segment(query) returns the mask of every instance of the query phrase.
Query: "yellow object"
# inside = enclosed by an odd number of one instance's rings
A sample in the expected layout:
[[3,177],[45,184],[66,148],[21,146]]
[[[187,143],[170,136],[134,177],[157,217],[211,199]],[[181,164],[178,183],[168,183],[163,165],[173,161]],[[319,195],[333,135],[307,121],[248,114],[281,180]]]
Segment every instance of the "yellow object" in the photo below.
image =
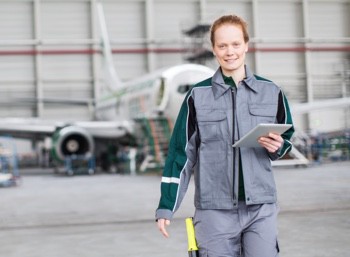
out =
[[198,251],[198,249],[196,241],[194,227],[193,223],[193,219],[190,217],[191,218],[186,218],[185,223],[186,221],[186,227],[188,239],[188,250],[189,252]]

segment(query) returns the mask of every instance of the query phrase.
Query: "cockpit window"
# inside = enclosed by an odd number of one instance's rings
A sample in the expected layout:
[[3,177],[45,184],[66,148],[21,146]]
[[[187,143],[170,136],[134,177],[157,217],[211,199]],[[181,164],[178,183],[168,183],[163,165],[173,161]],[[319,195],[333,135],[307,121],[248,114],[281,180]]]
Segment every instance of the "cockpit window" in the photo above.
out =
[[183,84],[185,85],[181,85],[179,86],[177,91],[182,94],[185,94],[186,93],[192,88],[193,84]]
[[160,80],[159,90],[158,91],[157,98],[156,102],[157,100],[157,106],[159,106],[162,102],[164,96],[165,86],[165,80],[166,79],[162,78]]

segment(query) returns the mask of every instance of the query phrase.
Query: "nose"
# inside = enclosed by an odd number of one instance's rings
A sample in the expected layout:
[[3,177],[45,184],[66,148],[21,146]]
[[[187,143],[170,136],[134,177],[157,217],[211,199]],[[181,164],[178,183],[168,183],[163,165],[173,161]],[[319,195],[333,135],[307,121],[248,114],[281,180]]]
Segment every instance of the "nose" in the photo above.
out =
[[228,47],[227,48],[226,55],[230,56],[234,54],[234,47],[230,46]]

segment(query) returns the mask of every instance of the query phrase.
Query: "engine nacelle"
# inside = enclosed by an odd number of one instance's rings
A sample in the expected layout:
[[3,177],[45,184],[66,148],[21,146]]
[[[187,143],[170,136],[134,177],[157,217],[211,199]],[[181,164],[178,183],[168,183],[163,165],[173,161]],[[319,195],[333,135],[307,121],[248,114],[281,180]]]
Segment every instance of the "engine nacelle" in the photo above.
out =
[[94,141],[91,135],[88,131],[81,127],[73,126],[68,126],[56,131],[53,136],[52,141],[52,150],[51,148],[52,155],[55,159],[60,161],[64,161],[66,157],[73,155],[88,157],[92,157],[94,150]]

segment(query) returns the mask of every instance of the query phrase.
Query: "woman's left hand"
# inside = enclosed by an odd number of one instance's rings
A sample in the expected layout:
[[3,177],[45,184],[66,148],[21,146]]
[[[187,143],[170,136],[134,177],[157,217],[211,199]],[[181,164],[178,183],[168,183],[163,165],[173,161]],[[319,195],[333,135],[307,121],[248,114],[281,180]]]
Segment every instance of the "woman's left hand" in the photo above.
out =
[[277,151],[282,145],[283,143],[283,139],[279,134],[269,133],[267,137],[260,137],[258,140],[259,144],[266,149],[267,149],[268,152],[273,153]]

